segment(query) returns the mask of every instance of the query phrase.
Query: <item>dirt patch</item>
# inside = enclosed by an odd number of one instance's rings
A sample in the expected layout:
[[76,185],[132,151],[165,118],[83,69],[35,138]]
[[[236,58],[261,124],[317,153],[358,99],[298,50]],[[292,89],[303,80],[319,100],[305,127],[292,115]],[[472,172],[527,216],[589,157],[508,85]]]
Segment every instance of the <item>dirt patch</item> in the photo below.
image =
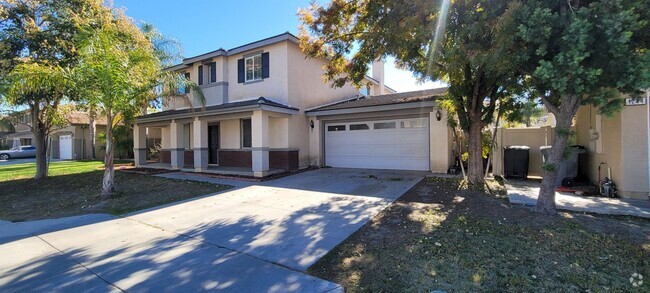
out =
[[31,179],[21,179],[2,182],[2,187],[0,191],[0,220],[20,221],[62,217],[92,213],[99,213],[122,214],[225,190],[232,187],[200,182],[176,180],[134,173],[115,172],[116,192],[113,198],[106,200],[99,199],[101,187],[103,172],[99,170],[74,174],[54,176],[38,181]]
[[[383,292],[478,291],[628,291],[634,289],[628,279],[634,272],[650,277],[650,238],[643,232],[650,228],[650,222],[643,219],[630,218],[622,219],[589,215],[562,213],[555,216],[547,216],[534,213],[527,207],[510,205],[504,198],[477,191],[458,190],[459,180],[454,178],[429,178],[422,181],[309,269],[308,273],[343,285],[348,292]],[[644,290],[650,289],[645,283]]]

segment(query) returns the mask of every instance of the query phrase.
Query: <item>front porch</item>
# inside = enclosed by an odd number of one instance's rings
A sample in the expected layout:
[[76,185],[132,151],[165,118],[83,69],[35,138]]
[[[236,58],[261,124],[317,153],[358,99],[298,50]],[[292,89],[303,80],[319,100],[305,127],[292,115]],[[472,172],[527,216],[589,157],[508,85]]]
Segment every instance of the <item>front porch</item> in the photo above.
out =
[[[188,117],[157,117],[153,115],[155,119],[139,119],[134,126],[134,150],[136,166],[228,175],[264,177],[282,172],[296,170],[299,166],[299,148],[291,146],[289,142],[289,121],[293,111],[272,109],[255,109],[246,111],[229,111],[225,113],[206,113],[205,111],[189,113]],[[160,141],[157,158],[154,162],[148,155],[149,147],[147,141]],[[161,137],[149,137],[156,134]]]

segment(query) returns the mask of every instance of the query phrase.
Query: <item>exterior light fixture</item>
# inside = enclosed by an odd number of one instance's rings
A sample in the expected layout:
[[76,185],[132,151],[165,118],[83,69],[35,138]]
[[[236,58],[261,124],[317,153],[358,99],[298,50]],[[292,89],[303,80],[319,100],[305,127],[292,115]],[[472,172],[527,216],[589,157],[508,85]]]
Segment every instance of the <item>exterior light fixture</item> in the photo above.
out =
[[310,128],[313,129],[314,129],[314,122],[312,119],[310,122]]
[[440,111],[441,110],[437,110],[436,114],[435,115],[435,116],[438,122],[439,121],[440,121],[442,117],[442,115]]

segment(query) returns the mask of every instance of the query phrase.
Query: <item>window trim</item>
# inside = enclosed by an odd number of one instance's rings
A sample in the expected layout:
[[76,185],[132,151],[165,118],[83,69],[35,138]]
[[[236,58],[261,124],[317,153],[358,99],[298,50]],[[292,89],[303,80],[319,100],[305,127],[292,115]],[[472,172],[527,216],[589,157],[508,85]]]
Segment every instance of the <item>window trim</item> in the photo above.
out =
[[[263,80],[263,75],[262,68],[263,64],[262,57],[262,53],[258,53],[253,55],[245,57],[244,58],[244,83],[256,82],[259,81]],[[253,64],[252,65],[253,70],[252,79],[248,79],[247,70],[248,72],[247,62],[248,60],[252,60]],[[259,59],[259,78],[255,78],[255,68],[256,66],[255,59],[257,56]]]

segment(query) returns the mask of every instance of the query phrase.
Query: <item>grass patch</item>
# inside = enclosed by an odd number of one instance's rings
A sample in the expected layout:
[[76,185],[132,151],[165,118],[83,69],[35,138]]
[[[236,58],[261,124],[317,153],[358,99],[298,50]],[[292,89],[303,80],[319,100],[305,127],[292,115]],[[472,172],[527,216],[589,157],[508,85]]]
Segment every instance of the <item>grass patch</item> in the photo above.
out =
[[310,274],[342,284],[348,292],[428,292],[439,290],[450,292],[489,291],[525,292],[532,291],[650,291],[650,287],[646,281],[639,287],[633,287],[629,278],[636,272],[647,278],[650,274],[649,237],[632,238],[620,227],[636,225],[647,231],[650,222],[633,218],[621,219],[601,218],[599,228],[577,216],[546,216],[533,213],[528,208],[510,205],[504,200],[479,191],[459,190],[459,179],[429,178],[421,182],[345,241],[307,270]]
[[34,163],[0,166],[0,220],[19,221],[61,217],[91,213],[101,213],[122,214],[224,190],[232,187],[201,182],[174,180],[141,174],[127,173],[116,171],[115,178],[117,192],[113,199],[103,200],[99,198],[103,173],[100,169],[103,164],[97,161],[84,161],[74,162],[67,161],[50,163],[50,178],[38,181],[31,179],[35,168]]

